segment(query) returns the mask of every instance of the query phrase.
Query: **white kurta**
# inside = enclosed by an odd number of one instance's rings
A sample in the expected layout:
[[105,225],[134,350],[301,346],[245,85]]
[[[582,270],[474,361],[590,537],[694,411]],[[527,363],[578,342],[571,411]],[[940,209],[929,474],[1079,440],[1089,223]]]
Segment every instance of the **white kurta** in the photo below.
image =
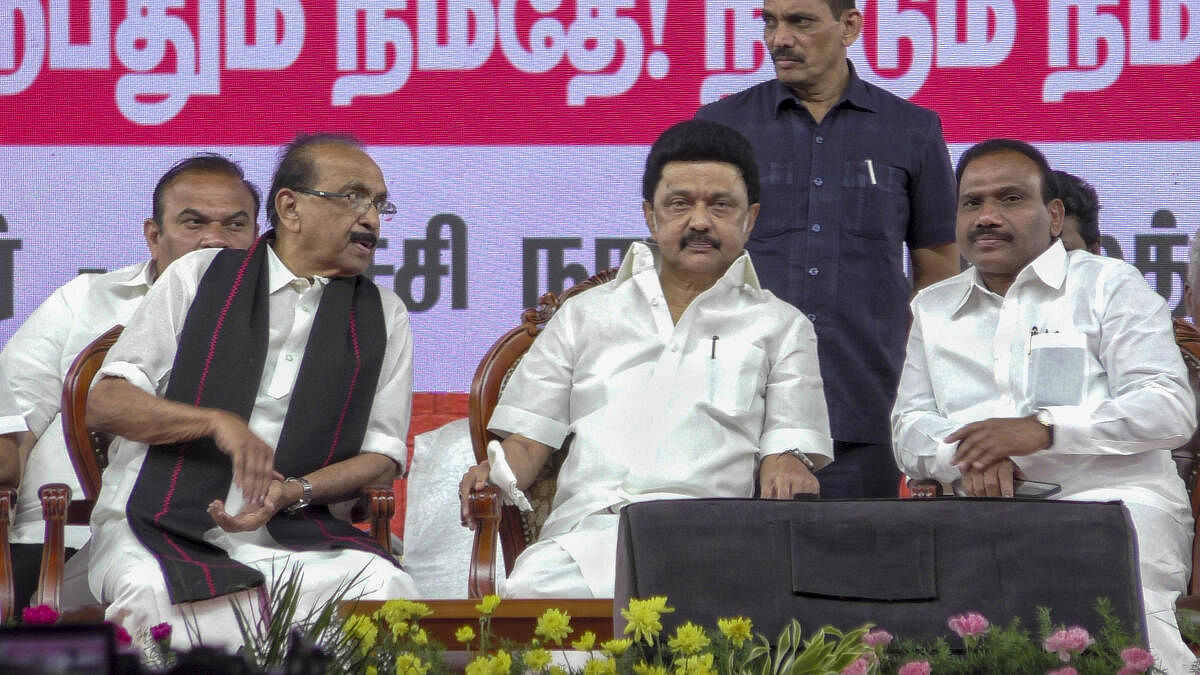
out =
[[[553,508],[542,531],[542,540],[557,543],[578,563],[593,595],[611,597],[614,580],[615,518],[595,528],[584,519],[631,502],[670,498],[749,497],[754,493],[757,460],[793,448],[802,449],[819,468],[832,460],[832,448],[813,326],[801,313],[760,286],[748,255],[738,258],[713,286],[695,298],[676,324],[672,322],[650,247],[636,242],[627,255],[615,280],[577,296],[561,307],[515,371],[489,424],[499,434],[517,433],[558,449],[572,432],[575,436],[559,475]],[[531,547],[513,569],[516,577],[535,554]]]
[[[102,491],[92,514],[93,537],[89,583],[96,596],[111,603],[107,616],[132,631],[166,620],[178,624],[176,635],[186,635],[185,620],[198,607],[212,608],[213,614],[202,614],[201,635],[206,643],[238,645],[237,627],[229,623],[228,603],[221,599],[171,607],[157,564],[132,534],[125,517],[125,507],[146,456],[147,444],[117,438],[110,449],[110,464],[103,475]],[[194,251],[175,261],[156,283],[109,354],[99,375],[123,378],[147,392],[161,397],[167,389],[179,336],[198,285],[217,249]],[[270,314],[267,358],[248,426],[270,446],[277,443],[319,302],[328,280],[317,276],[314,283],[291,274],[274,253],[268,249]],[[303,563],[306,600],[310,602],[366,567],[361,591],[371,598],[415,596],[411,577],[374,554],[358,551],[295,553],[276,545],[264,526],[252,532],[228,533],[215,526],[204,534],[205,540],[227,551],[233,559],[265,572],[268,586],[289,560]],[[405,442],[411,407],[412,343],[406,308],[393,292],[380,289],[388,343],[361,452],[382,453],[403,467],[406,456]],[[239,488],[231,484],[226,501],[228,512],[237,513],[244,503]]]
[[[81,495],[80,487],[67,451],[62,429],[61,400],[66,371],[82,349],[115,324],[127,322],[151,286],[151,263],[143,262],[106,273],[80,275],[57,289],[25,321],[0,352],[0,363],[7,370],[14,394],[37,441],[30,454],[19,492],[16,516],[10,534],[10,541],[17,543],[42,544],[45,529],[38,491],[43,484],[55,482],[68,484],[77,498]],[[79,548],[91,535],[87,526],[66,526],[65,541],[67,547]]]
[[1196,425],[1194,400],[1163,299],[1149,288],[1139,271],[1120,261],[1077,251],[1068,253],[1058,241],[1022,270],[1004,297],[988,291],[974,268],[922,290],[912,302],[913,320],[898,396],[892,417],[895,456],[901,469],[911,476],[953,481],[960,473],[949,463],[957,447],[942,440],[964,424],[988,418],[1025,416],[1046,407],[1054,418],[1054,440],[1050,448],[1013,460],[1029,479],[1062,484],[1061,499],[1125,501],[1138,534],[1142,580],[1152,648],[1171,665],[1192,664],[1174,627],[1174,599],[1187,586],[1192,522],[1186,490],[1169,452],[1187,441]]
[[4,366],[0,362],[0,434],[20,433],[27,430],[26,420],[16,399],[13,395]]

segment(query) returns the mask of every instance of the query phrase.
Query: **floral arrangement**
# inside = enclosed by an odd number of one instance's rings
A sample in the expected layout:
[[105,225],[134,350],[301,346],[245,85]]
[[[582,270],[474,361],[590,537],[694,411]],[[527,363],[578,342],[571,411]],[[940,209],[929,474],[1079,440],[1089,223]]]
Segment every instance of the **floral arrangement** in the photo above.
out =
[[[904,640],[870,624],[845,632],[826,625],[806,636],[794,619],[773,643],[757,633],[747,617],[722,618],[710,629],[685,620],[672,631],[664,631],[662,617],[675,611],[662,596],[631,600],[620,612],[626,623],[623,634],[601,642],[590,630],[576,636],[568,613],[550,608],[538,619],[529,643],[516,644],[492,635],[491,620],[502,599],[491,594],[476,604],[478,623],[461,625],[455,633],[454,658],[421,627],[420,621],[433,613],[425,603],[403,600],[387,601],[377,611],[340,616],[336,609],[354,584],[348,584],[308,616],[296,615],[299,573],[295,570],[271,590],[272,604],[259,616],[237,616],[246,642],[239,655],[207,655],[209,662],[236,661],[249,671],[275,671],[301,660],[319,660],[325,672],[368,675],[430,675],[463,670],[469,675],[611,675],[630,673],[637,675],[841,675],[976,673],[1028,673],[1052,675],[1133,675],[1158,672],[1153,659],[1118,622],[1107,599],[1100,599],[1095,607],[1102,626],[1095,636],[1080,626],[1055,626],[1046,609],[1039,609],[1036,638],[1016,620],[1000,628],[975,611],[951,616],[946,625],[958,640],[940,638],[929,644]],[[200,648],[181,654],[171,649],[171,625],[163,623],[137,635],[144,669],[162,672],[196,662]],[[26,624],[52,624],[58,620],[58,613],[45,606],[25,609],[21,621]],[[135,640],[120,626],[113,627],[124,653],[133,654]]]

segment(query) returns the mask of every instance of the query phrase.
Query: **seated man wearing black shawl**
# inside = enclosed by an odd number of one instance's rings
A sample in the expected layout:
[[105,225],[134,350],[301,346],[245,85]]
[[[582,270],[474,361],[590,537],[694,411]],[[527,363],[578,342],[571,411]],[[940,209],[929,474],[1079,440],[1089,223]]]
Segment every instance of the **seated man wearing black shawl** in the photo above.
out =
[[334,588],[361,573],[353,594],[375,599],[415,596],[413,580],[365,535],[332,515],[326,505],[351,498],[365,485],[390,483],[404,458],[411,399],[411,334],[405,307],[399,299],[361,274],[371,262],[381,216],[394,213],[381,170],[354,140],[336,135],[300,136],[286,148],[268,194],[267,211],[273,227],[248,250],[200,250],[176,260],[153,287],[110,352],[88,402],[88,425],[117,435],[92,519],[93,545],[89,581],[93,594],[110,604],[106,616],[136,635],[163,621],[172,623],[177,636],[187,635],[189,622],[205,644],[237,647],[241,642],[231,603],[258,612],[271,583],[295,563],[303,572],[300,612],[327,599]]

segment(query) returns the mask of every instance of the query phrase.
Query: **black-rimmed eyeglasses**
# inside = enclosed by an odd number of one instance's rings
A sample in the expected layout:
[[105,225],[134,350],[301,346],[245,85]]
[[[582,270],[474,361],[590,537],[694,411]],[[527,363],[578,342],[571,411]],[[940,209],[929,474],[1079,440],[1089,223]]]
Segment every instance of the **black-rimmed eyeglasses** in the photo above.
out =
[[366,194],[359,192],[340,193],[296,187],[291,189],[296,192],[332,199],[344,199],[349,208],[357,213],[365,213],[373,206],[381,216],[389,216],[397,213],[397,207],[391,202],[383,198],[372,200]]

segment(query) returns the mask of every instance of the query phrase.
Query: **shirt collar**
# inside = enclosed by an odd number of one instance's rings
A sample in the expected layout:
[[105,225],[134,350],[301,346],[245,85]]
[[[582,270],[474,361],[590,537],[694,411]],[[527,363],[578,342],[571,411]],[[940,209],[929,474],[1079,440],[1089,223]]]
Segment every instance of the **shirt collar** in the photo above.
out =
[[298,281],[305,287],[312,285],[323,286],[330,282],[327,277],[315,275],[311,283],[306,279],[298,276],[291,272],[275,252],[273,246],[264,242],[267,246],[269,293],[272,294]]
[[[1067,251],[1060,240],[1055,240],[1046,250],[1023,268],[1018,274],[1009,290],[1028,279],[1037,279],[1047,286],[1056,289],[1061,289],[1065,281],[1068,262]],[[991,294],[977,268],[971,267],[968,278],[971,282],[966,284],[962,295],[952,311],[952,315],[958,312],[967,302],[973,292]]]
[[[853,61],[846,60],[849,70],[849,78],[845,89],[835,108],[845,105],[867,111],[874,112],[876,107],[873,93],[862,79],[858,76]],[[770,82],[777,116],[785,105],[796,107],[803,107],[801,102],[789,87],[776,78]]]
[[127,287],[148,289],[154,283],[154,265],[152,260],[148,260],[136,266],[130,270],[129,276],[115,283],[114,285]]
[[[642,242],[633,242],[624,258],[613,282],[615,286],[646,272],[651,272],[656,278],[661,261],[657,248]],[[748,253],[744,252],[733,262],[714,286],[718,285],[747,286],[756,291],[762,291],[761,283]]]

